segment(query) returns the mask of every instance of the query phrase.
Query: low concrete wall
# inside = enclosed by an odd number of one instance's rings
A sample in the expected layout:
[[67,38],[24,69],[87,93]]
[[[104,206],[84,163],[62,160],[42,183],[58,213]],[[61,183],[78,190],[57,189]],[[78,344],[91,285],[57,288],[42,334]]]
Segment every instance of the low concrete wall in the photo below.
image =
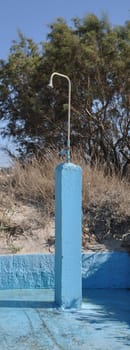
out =
[[47,288],[54,288],[54,256],[50,255],[45,255],[38,254],[34,255],[10,255],[0,256],[0,289],[20,289]]
[[[0,289],[17,289],[50,288],[54,288],[55,284],[54,279],[54,256],[45,254],[46,255],[39,254],[35,255],[12,255],[0,256]],[[130,255],[126,253],[120,252],[107,252],[103,253],[88,253],[82,255],[82,286],[84,289],[91,288],[130,288]]]
[[84,289],[91,288],[130,288],[130,255],[126,253],[122,252],[105,252],[103,253],[95,253],[83,254],[82,257],[82,285]]

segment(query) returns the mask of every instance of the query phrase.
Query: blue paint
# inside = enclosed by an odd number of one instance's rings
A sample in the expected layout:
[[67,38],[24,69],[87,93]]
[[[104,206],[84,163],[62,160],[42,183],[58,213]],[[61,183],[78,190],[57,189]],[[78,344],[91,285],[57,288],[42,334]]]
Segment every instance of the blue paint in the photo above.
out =
[[54,288],[54,256],[47,254],[43,255],[38,254],[34,255],[12,255],[0,256],[0,289],[18,289],[23,288],[21,289],[48,288]]
[[130,291],[113,289],[105,290],[88,290],[84,297],[81,309],[77,311],[71,310],[62,311],[54,307],[54,290],[16,290],[0,291],[0,349],[3,350],[52,350],[110,350],[130,350]]
[[130,288],[130,255],[126,253],[120,252],[106,252],[102,253],[95,253],[83,254],[82,261],[82,279],[83,287],[84,289],[93,288]]
[[79,308],[81,304],[82,299],[81,268],[81,210],[82,196],[81,198],[82,190],[82,172],[80,167],[75,165],[71,163],[65,163],[57,166],[55,178],[56,182],[56,187],[55,191],[56,193],[55,204],[56,230],[55,237],[56,235],[55,254],[55,298],[57,305],[61,306],[64,308],[70,308],[72,307]]
[[[55,289],[54,257],[54,256],[50,254],[38,254],[30,255],[10,255],[0,256],[0,290],[13,289],[37,289],[44,288]],[[126,253],[122,252],[107,252],[103,253],[92,253],[82,254],[82,285],[83,289],[94,289],[98,288],[102,289],[106,288],[111,289],[111,288],[115,289],[130,289],[130,255]]]

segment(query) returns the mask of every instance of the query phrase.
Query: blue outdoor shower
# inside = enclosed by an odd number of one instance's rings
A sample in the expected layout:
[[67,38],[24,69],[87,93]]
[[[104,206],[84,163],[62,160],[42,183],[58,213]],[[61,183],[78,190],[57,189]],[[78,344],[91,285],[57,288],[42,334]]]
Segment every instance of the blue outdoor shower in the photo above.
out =
[[53,80],[54,76],[59,76],[68,80],[68,132],[66,156],[66,162],[57,166],[55,173],[55,241],[56,239],[55,248],[55,300],[57,305],[64,308],[80,308],[82,299],[81,254],[81,241],[82,235],[81,230],[82,224],[81,220],[82,216],[82,172],[81,167],[70,162],[70,125],[71,103],[71,82],[68,76],[55,72],[50,77],[49,87],[53,88]]

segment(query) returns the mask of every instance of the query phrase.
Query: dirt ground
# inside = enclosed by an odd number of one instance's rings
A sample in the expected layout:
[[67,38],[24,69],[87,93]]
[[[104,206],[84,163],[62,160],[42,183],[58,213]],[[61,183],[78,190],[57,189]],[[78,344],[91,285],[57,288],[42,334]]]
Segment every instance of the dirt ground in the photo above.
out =
[[[48,219],[44,218],[42,214],[42,210],[35,207],[31,205],[19,203],[13,209],[11,213],[8,213],[10,220],[10,227],[8,224],[8,228],[4,227],[1,229],[0,236],[0,254],[22,254],[45,253],[54,253],[55,235],[55,225],[54,218]],[[126,249],[122,247],[122,242],[119,238],[119,240],[111,238],[107,239],[101,241],[97,240],[96,236],[92,235],[88,232],[83,234],[82,247],[82,252],[107,251],[123,251]]]

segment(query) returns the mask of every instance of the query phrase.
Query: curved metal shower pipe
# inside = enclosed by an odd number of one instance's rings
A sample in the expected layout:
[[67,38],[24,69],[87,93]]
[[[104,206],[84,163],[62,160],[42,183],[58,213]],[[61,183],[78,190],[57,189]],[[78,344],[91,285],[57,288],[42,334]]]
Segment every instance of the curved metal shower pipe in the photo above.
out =
[[59,76],[64,78],[67,79],[68,83],[68,129],[67,144],[66,161],[69,162],[70,162],[70,124],[71,108],[71,82],[70,78],[66,75],[56,72],[53,72],[51,75],[50,79],[49,84],[48,86],[52,88],[54,87],[53,84],[53,80],[54,76]]

